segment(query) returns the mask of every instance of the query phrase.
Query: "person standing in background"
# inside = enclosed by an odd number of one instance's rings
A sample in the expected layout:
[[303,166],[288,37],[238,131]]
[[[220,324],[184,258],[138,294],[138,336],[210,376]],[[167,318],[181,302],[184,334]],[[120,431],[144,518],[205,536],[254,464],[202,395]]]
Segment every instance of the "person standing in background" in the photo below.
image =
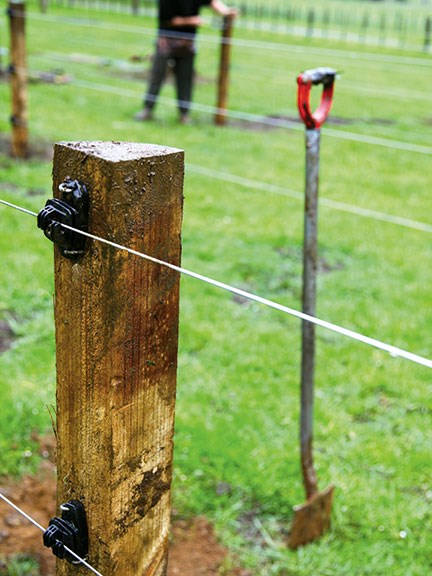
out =
[[169,61],[172,61],[175,78],[180,122],[188,124],[192,96],[194,73],[194,64],[196,52],[195,38],[197,30],[202,22],[199,12],[202,7],[208,6],[221,16],[237,16],[237,10],[230,8],[221,0],[159,0],[159,10],[158,15],[159,27],[155,53],[143,109],[134,116],[137,121],[146,121],[152,119],[153,110],[166,75]]

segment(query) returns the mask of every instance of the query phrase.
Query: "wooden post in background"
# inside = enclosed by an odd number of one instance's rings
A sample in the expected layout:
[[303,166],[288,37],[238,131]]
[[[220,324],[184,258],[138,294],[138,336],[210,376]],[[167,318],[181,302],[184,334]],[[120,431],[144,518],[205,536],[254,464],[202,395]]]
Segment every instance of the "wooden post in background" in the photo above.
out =
[[25,29],[25,4],[21,2],[10,1],[8,7],[8,11],[10,27],[10,53],[11,63],[10,67],[11,79],[10,81],[11,85],[12,111],[11,116],[12,134],[11,151],[13,156],[19,158],[24,158],[28,156],[28,142],[27,83],[26,52]]
[[140,0],[132,0],[131,3],[131,7],[132,13],[134,16],[138,16],[140,7]]
[[432,20],[430,16],[429,15],[426,19],[425,24],[425,30],[424,47],[423,45],[424,51],[429,51],[431,43],[432,24]]
[[307,15],[307,25],[306,36],[311,37],[313,37],[314,33],[315,17],[315,12],[314,8],[312,8],[308,10]]
[[[83,501],[89,528],[89,563],[105,576],[163,576],[166,570],[169,535],[178,334],[179,273],[95,241],[87,241],[85,256],[75,262],[64,258],[55,248],[55,313],[57,360],[57,505],[74,498]],[[53,181],[54,195],[58,197],[58,187],[67,176],[80,181],[88,188],[90,197],[89,232],[176,265],[180,264],[184,160],[183,151],[153,145],[111,142],[56,143],[54,150]],[[58,559],[57,576],[75,576],[89,572]]]
[[3,56],[4,56],[6,52],[6,48],[2,45],[3,38],[2,34],[3,30],[1,26],[0,28],[0,78],[4,77],[5,71],[3,61]]
[[228,15],[223,18],[223,22],[220,57],[220,63],[218,83],[217,110],[215,117],[215,125],[225,125],[229,78],[230,55],[231,49],[231,42],[234,16]]

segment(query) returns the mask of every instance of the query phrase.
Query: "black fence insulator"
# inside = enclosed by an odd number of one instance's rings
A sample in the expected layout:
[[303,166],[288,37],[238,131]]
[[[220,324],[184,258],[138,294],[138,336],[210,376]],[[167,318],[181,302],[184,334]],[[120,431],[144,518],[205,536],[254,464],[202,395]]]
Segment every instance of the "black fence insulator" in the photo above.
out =
[[14,115],[11,115],[10,118],[10,122],[12,126],[17,126],[26,127],[27,125],[27,121]]
[[43,535],[43,542],[45,546],[51,548],[54,555],[61,559],[65,559],[72,564],[80,564],[80,561],[67,550],[74,552],[81,559],[85,559],[88,553],[88,531],[85,510],[83,504],[78,500],[71,500],[66,503],[61,505],[62,517],[56,517],[50,520],[49,526]]
[[84,184],[72,179],[68,178],[58,187],[61,194],[60,200],[56,198],[47,200],[44,208],[38,213],[37,224],[44,232],[45,236],[58,246],[62,255],[67,258],[74,260],[84,255],[86,239],[85,236],[64,226],[65,225],[84,232],[88,232],[88,222],[89,200],[88,192]]

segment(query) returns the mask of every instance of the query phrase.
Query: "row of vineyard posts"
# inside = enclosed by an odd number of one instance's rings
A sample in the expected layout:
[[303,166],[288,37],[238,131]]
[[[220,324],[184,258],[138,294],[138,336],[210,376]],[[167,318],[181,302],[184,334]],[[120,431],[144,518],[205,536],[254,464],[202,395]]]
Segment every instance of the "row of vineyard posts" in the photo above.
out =
[[[422,46],[425,51],[429,51],[431,44],[432,19],[431,15],[409,13],[405,10],[382,10],[374,11],[367,7],[362,10],[331,8],[325,5],[312,7],[282,2],[278,5],[254,1],[241,0],[232,2],[239,10],[243,21],[257,28],[280,30],[284,28],[288,31],[295,26],[302,27],[306,37],[326,37],[332,31],[337,38],[342,40],[349,35],[356,35],[359,42],[366,41],[369,34],[376,34],[380,43],[385,44],[386,38],[391,36],[397,38],[401,46],[405,45],[407,35],[411,31],[423,39]],[[106,7],[130,9],[133,14],[137,15],[141,13],[156,11],[157,0],[85,0],[85,6],[93,5],[98,8]],[[83,4],[83,0],[53,0],[53,3],[71,6]],[[40,0],[41,11],[46,11],[48,7],[48,0]]]
[[[8,67],[11,89],[11,114],[10,118],[12,131],[11,146],[12,157],[21,158],[26,158],[29,154],[28,113],[28,100],[27,81],[28,77],[26,47],[26,8],[24,2],[11,0],[7,11],[9,18],[10,40],[10,63]],[[225,126],[228,97],[230,58],[233,19],[230,15],[223,18],[221,30],[220,56],[216,100],[216,110],[214,118],[215,125]]]

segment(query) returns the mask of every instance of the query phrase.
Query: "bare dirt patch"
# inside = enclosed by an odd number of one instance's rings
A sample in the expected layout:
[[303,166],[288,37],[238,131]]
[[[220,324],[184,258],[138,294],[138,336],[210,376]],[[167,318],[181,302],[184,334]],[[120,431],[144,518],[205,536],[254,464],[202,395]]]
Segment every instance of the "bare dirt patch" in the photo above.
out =
[[15,335],[13,331],[8,322],[4,320],[0,320],[0,353],[10,348],[15,338]]
[[[44,547],[42,543],[42,533],[19,514],[12,509],[7,508],[6,504],[2,504],[0,522],[0,556],[5,557],[21,554],[34,557],[40,565],[41,573],[47,576],[55,576],[55,559],[50,550]],[[48,526],[49,520],[56,515],[55,492],[55,481],[53,472],[48,471],[36,478],[26,477],[18,486],[7,483],[0,486],[2,493],[11,500],[44,527]]]
[[[27,159],[33,159],[40,160],[44,162],[52,161],[53,153],[53,145],[45,142],[36,142],[30,141],[29,146],[28,155]],[[6,133],[0,133],[0,154],[7,158],[8,157],[12,158],[11,138],[10,134]]]
[[[223,569],[228,557],[228,551],[218,542],[212,526],[206,518],[200,517],[184,519],[174,517],[172,524],[172,539],[169,555],[168,576],[214,576],[222,574],[226,576],[252,576],[249,572],[238,568],[227,571]],[[26,477],[18,484],[6,480],[0,483],[0,491],[44,527],[47,527],[50,519],[57,515],[55,497],[56,492],[55,475],[55,467],[53,463],[54,440],[50,437],[40,441],[40,451],[44,460],[38,475],[34,477]],[[39,564],[42,576],[55,576],[55,558],[50,550],[42,545],[42,532],[18,513],[0,501],[0,556],[7,565],[7,558],[20,554],[33,557]],[[232,559],[228,564],[233,565]]]

